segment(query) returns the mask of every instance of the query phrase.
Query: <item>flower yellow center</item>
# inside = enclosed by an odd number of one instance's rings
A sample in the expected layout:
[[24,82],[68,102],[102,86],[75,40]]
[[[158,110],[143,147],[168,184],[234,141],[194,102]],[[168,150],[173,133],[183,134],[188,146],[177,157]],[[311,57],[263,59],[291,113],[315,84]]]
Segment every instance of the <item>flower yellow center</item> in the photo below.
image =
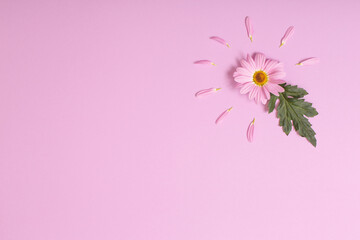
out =
[[253,75],[253,81],[256,85],[261,86],[265,85],[268,81],[268,76],[264,71],[260,70],[258,71],[256,71]]

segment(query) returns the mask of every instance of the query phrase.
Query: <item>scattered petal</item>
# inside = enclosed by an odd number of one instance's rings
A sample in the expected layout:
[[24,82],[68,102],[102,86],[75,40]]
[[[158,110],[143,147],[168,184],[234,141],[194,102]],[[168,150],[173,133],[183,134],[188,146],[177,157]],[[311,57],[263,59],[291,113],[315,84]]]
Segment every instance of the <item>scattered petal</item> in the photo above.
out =
[[247,130],[247,140],[250,142],[254,141],[253,140],[254,131],[254,127],[255,117],[250,124]]
[[287,40],[293,35],[294,31],[294,26],[290,26],[286,31],[284,35],[281,40],[281,43],[279,47],[280,47],[286,44]]
[[226,110],[219,116],[215,122],[217,124],[221,123],[227,116],[232,109],[234,107],[232,107]]
[[215,65],[213,66],[217,65],[213,62],[209,60],[197,60],[199,61],[195,61],[194,64],[198,64],[211,65]]
[[250,20],[251,19],[247,16],[245,19],[245,22],[247,33],[248,36],[252,43],[253,39],[253,30]]
[[213,40],[214,40],[222,44],[228,46],[226,47],[230,48],[230,46],[225,40],[221,38],[216,36],[213,36],[209,38]]
[[196,97],[200,97],[210,95],[220,90],[222,88],[208,88],[210,89],[206,89],[198,91],[195,95]]
[[310,57],[312,58],[308,58],[303,60],[296,64],[297,65],[312,65],[316,64],[320,62],[320,59],[315,57]]

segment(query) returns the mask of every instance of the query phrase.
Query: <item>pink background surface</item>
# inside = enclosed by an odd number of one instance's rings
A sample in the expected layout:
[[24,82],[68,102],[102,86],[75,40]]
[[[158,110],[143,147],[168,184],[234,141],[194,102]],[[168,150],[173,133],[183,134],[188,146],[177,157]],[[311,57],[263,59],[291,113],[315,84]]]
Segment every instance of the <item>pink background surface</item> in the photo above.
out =
[[[31,1],[1,0],[0,5],[0,240],[140,239],[205,240],[290,240],[360,240],[359,86],[359,14],[360,4],[357,0],[327,1],[239,1],[109,1]],[[293,132],[286,138],[273,114],[267,114],[262,106],[248,100],[233,89],[231,75],[240,57],[258,51],[284,62],[288,82],[305,88],[310,93],[307,97],[321,113],[311,121],[317,133],[318,147],[314,148],[305,140]],[[208,87],[223,87],[217,95],[195,100],[194,92]],[[294,25],[297,32],[284,48],[277,48],[281,37],[289,25]],[[294,66],[297,61],[312,56],[321,57],[321,65],[301,68]],[[253,45],[246,37],[244,18],[251,15],[255,33]],[[256,116],[255,139],[252,145],[246,141],[246,127]],[[214,121],[221,112],[232,105],[234,109],[224,123],[216,127]],[[209,58],[217,63],[217,67],[195,66],[193,61]],[[214,35],[221,36],[232,45],[229,49],[207,38]]]

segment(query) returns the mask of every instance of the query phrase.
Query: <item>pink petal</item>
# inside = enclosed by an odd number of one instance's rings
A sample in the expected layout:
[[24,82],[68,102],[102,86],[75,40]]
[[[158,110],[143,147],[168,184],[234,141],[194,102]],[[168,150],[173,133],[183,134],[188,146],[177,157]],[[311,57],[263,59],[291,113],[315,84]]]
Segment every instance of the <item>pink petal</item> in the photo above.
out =
[[216,92],[222,88],[208,88],[210,89],[206,89],[198,91],[195,95],[196,97],[200,97],[210,95]]
[[230,48],[230,46],[225,40],[221,38],[216,36],[213,36],[209,38],[213,40],[214,40],[222,44],[228,46],[226,47]]
[[215,122],[217,124],[221,123],[227,116],[231,110],[232,108],[232,107],[226,110],[219,116]]
[[253,140],[254,131],[254,127],[255,117],[250,124],[247,130],[247,140],[250,142],[254,141]]
[[262,104],[265,105],[266,104],[268,100],[264,97],[261,99]]
[[255,61],[256,69],[263,69],[264,67],[265,62],[266,58],[265,58],[264,54],[261,53],[257,53],[255,56]]
[[274,72],[277,72],[284,71],[284,67],[283,63],[279,62],[275,65],[273,66],[272,67],[268,72],[268,74],[270,74]]
[[250,20],[251,19],[247,16],[245,19],[245,22],[247,33],[248,36],[252,43],[253,40],[252,38],[253,34],[253,30]]
[[254,74],[252,73],[248,70],[248,69],[240,67],[236,68],[236,73],[239,73],[237,74],[248,76],[250,77]]
[[248,76],[238,75],[240,76],[235,77],[234,80],[239,83],[243,83],[252,82],[252,78]]
[[316,64],[320,62],[320,59],[315,57],[312,57],[310,58],[305,59],[301,61],[296,65],[312,65]]
[[243,75],[238,72],[234,72],[233,75],[234,78],[239,76],[241,75]]
[[235,86],[233,87],[237,88],[241,88],[244,84],[239,83],[235,83]]
[[210,65],[214,65],[215,67],[215,63],[211,62],[213,61],[207,60],[197,60],[199,61],[195,61],[194,64],[199,64]]
[[249,62],[248,63],[245,59],[241,59],[240,62],[241,66],[246,69],[250,72],[252,73],[255,72],[255,68],[252,67]]
[[294,27],[292,26],[290,26],[285,33],[281,40],[281,43],[279,47],[284,46],[282,45],[286,44],[287,40],[293,35],[294,31]]
[[250,65],[253,69],[256,69],[256,65],[254,60],[248,53],[247,58],[247,60]]
[[266,95],[263,87],[262,86],[260,93],[260,102],[261,100],[262,104],[266,104],[266,103],[268,99]]
[[269,81],[266,85],[267,90],[273,94],[277,96],[279,95],[279,92],[283,92],[284,90],[285,89],[280,86],[276,84],[274,84],[270,82]]
[[262,94],[262,89],[263,88],[259,87],[256,95],[255,98],[256,103],[257,103],[261,102]]
[[252,91],[252,89],[256,87],[253,83],[254,82],[250,82],[246,83],[242,85],[240,90],[240,94],[246,94],[251,91]]
[[256,86],[250,91],[249,95],[249,99],[251,100],[255,98],[259,89],[259,88],[260,87]]
[[274,72],[270,74],[269,75],[269,79],[280,79],[285,77],[286,76],[285,72],[281,71],[277,71],[279,72]]
[[267,100],[270,99],[270,93],[267,88],[266,85],[262,87],[264,93]]
[[269,82],[276,84],[281,84],[286,83],[286,81],[279,79],[269,79]]
[[273,67],[277,65],[278,63],[277,61],[269,59],[267,59],[263,70],[268,73],[269,72],[273,69]]

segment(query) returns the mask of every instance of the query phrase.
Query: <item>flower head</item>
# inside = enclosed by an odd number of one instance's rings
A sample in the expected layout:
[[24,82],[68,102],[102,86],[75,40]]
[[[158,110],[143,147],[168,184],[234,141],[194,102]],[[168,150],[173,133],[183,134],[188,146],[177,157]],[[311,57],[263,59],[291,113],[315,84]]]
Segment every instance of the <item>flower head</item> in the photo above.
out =
[[283,92],[284,90],[279,84],[285,83],[285,81],[281,79],[285,77],[285,72],[284,72],[282,63],[274,60],[268,59],[261,53],[256,53],[253,59],[250,55],[247,55],[247,58],[240,60],[241,66],[237,68],[233,75],[236,82],[240,83],[240,94],[249,94],[249,100],[255,99],[256,102],[262,102],[264,105],[270,97],[270,93],[278,96],[279,92]]

